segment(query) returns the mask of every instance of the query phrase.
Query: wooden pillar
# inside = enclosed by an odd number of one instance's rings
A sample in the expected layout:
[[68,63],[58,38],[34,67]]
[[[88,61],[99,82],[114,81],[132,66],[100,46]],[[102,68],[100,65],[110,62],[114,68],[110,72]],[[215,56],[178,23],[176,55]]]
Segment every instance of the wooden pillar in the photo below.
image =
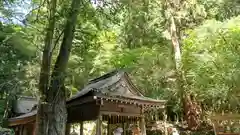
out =
[[26,135],[26,131],[24,130],[26,130],[25,125],[22,127],[22,135]]
[[14,128],[15,135],[20,135],[19,130],[19,126],[15,127],[17,128]]
[[81,121],[80,124],[80,135],[83,135],[84,125],[83,121]]
[[33,125],[32,135],[36,135],[36,122],[34,122]]
[[19,125],[18,130],[18,134],[16,135],[21,135],[21,133],[22,125]]
[[70,135],[71,124],[69,122],[68,124],[67,122],[66,127],[65,135]]
[[110,120],[108,120],[107,131],[107,135],[111,135],[110,130]]
[[167,124],[167,114],[165,110],[164,110],[163,114],[164,118],[164,125],[165,135],[168,135]]
[[122,122],[123,134],[124,135],[126,135],[126,129],[125,124],[126,123]]
[[146,132],[146,128],[145,117],[143,116],[141,117],[140,126],[142,135],[147,135]]
[[141,113],[140,126],[142,135],[147,135],[146,132],[146,126],[144,112],[143,107],[141,107]]
[[102,116],[101,114],[97,120],[96,127],[96,135],[102,135]]
[[17,131],[17,127],[16,127],[12,130],[14,130],[14,134],[17,135],[18,135]]
[[20,128],[19,135],[23,135],[23,125],[21,125]]
[[215,135],[217,135],[217,129],[216,131],[217,127],[217,122],[214,120],[212,120],[214,132]]

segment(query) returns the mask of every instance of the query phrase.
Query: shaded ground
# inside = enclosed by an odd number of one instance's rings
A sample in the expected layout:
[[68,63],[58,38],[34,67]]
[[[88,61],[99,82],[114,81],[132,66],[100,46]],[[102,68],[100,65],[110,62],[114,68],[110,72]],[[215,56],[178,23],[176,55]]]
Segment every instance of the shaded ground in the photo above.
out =
[[[194,131],[190,130],[189,131],[186,125],[182,124],[179,123],[179,124],[166,123],[167,131],[168,131],[168,135],[172,135],[173,131],[173,130],[177,130],[178,134],[181,135],[214,135],[214,131],[212,126],[206,123],[201,124],[198,130]],[[155,121],[157,122],[152,122],[147,124],[147,130],[148,128],[147,135],[164,135],[164,127],[165,125],[163,121]]]

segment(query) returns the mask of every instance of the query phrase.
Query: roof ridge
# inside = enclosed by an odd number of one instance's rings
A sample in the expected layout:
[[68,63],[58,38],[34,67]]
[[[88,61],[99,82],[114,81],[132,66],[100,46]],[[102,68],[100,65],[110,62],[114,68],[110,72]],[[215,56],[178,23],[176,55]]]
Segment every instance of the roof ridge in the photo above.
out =
[[95,83],[105,79],[113,76],[119,73],[124,72],[125,72],[124,69],[116,69],[110,72],[108,72],[104,74],[99,77],[93,79],[89,81],[89,83],[87,85]]
[[130,90],[132,93],[132,89],[133,90],[136,92],[137,96],[144,96],[144,95],[140,90],[132,81],[129,75],[126,73],[125,76],[125,78],[127,82],[131,88]]

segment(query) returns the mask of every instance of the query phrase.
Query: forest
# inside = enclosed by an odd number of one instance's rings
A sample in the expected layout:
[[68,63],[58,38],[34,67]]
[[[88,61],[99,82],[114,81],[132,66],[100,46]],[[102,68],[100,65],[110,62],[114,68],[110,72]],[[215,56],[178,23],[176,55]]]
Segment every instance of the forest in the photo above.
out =
[[[66,100],[74,95],[86,85],[88,81],[116,69],[123,69],[127,70],[133,82],[145,96],[153,98],[166,100],[166,111],[169,122],[186,123],[190,130],[200,130],[210,123],[209,116],[218,113],[240,113],[240,66],[240,0],[234,0],[0,0],[0,117],[3,128],[6,120],[11,114],[12,103],[20,96],[34,97],[38,99],[38,114],[37,135],[64,135],[66,118]],[[188,119],[188,112],[192,112],[194,119]],[[51,110],[55,110],[50,114],[45,114]]]

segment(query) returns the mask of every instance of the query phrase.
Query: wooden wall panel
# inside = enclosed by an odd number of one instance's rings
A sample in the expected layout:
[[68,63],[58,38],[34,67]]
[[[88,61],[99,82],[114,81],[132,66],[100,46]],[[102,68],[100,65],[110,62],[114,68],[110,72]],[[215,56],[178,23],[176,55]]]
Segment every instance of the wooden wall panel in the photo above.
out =
[[127,113],[132,114],[141,114],[141,109],[140,107],[133,104],[127,104],[112,102],[106,101],[102,103],[104,104],[100,106],[100,111],[103,112],[115,112],[127,114]]

